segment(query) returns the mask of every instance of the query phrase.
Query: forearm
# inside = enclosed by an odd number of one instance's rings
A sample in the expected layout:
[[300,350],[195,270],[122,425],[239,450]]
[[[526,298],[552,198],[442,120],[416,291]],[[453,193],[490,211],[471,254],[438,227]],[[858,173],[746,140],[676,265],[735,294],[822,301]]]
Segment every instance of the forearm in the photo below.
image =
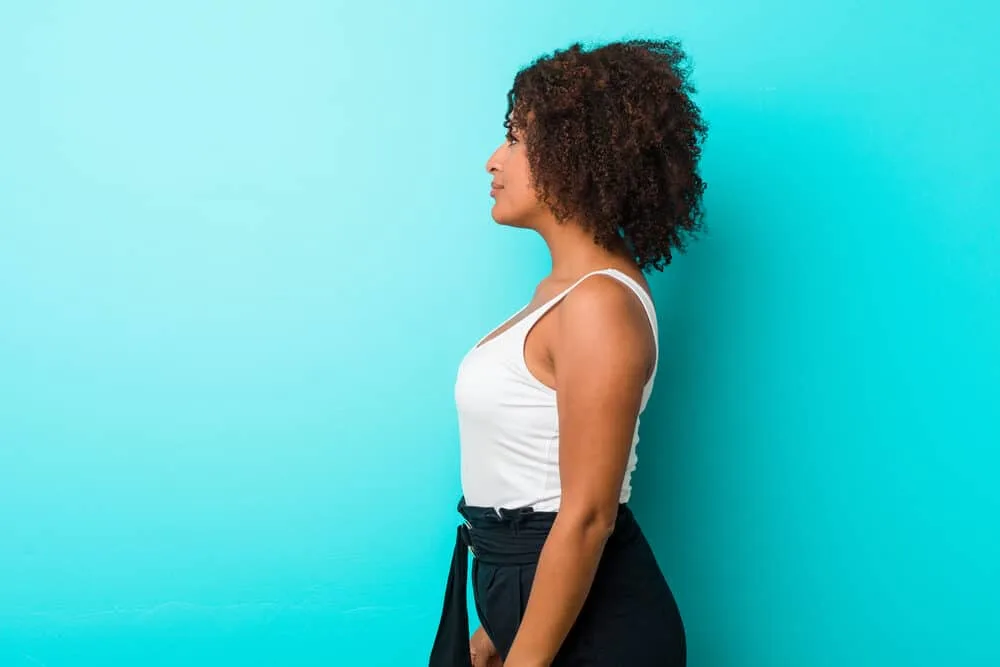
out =
[[514,667],[542,667],[551,663],[576,619],[588,595],[610,531],[608,523],[595,518],[577,518],[559,515],[554,523],[541,552],[525,613],[505,664]]

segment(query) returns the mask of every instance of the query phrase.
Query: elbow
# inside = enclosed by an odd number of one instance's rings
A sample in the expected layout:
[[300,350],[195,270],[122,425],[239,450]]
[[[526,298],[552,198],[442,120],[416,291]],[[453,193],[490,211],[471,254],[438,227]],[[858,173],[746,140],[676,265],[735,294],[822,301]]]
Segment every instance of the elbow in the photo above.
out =
[[601,546],[609,539],[615,530],[617,514],[617,507],[612,511],[596,507],[592,507],[584,509],[576,510],[570,508],[565,508],[559,512],[567,528],[580,535],[583,540],[588,543],[595,543]]

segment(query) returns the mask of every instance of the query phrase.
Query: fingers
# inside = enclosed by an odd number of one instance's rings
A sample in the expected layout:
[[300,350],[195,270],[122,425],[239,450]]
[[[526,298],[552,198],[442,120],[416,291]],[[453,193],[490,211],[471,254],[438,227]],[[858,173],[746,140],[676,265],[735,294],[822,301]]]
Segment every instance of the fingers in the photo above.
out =
[[473,667],[503,667],[500,657],[495,653],[482,650],[477,647],[470,650],[471,660]]

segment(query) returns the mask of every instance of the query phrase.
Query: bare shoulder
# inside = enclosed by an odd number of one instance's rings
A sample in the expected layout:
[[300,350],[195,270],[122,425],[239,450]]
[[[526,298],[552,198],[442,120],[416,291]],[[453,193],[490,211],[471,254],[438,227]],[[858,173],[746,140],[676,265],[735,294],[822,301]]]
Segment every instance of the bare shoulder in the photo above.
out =
[[648,329],[648,320],[644,306],[632,288],[614,277],[598,274],[587,278],[566,296],[560,310],[565,318],[579,324],[587,324],[611,330],[623,327],[627,328],[636,327],[640,333]]
[[592,358],[596,356],[611,357],[617,362],[635,364],[645,368],[650,364],[655,354],[655,346],[645,308],[633,289],[614,277],[599,274],[586,279],[568,294],[558,310],[559,327],[558,340],[564,352],[577,352]]

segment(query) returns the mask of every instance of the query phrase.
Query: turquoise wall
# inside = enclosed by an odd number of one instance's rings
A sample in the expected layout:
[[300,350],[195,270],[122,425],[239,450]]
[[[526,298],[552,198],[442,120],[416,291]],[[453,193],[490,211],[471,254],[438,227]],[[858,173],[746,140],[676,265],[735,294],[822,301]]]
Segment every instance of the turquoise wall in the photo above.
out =
[[663,333],[663,361],[642,439],[635,504],[685,612],[694,667],[977,666],[1000,663],[1000,456],[1000,297],[998,207],[998,10],[983,2],[693,2],[334,3],[306,1],[128,3],[95,1],[5,3],[0,11],[0,663],[3,667],[417,666],[424,663],[439,613],[460,488],[452,391],[456,365],[473,341],[519,306],[546,269],[545,249],[534,238],[491,224],[484,161],[503,135],[504,96],[515,70],[534,56],[573,41],[642,34],[681,37],[694,59],[700,102],[712,127],[704,162],[711,233],[654,282]]

